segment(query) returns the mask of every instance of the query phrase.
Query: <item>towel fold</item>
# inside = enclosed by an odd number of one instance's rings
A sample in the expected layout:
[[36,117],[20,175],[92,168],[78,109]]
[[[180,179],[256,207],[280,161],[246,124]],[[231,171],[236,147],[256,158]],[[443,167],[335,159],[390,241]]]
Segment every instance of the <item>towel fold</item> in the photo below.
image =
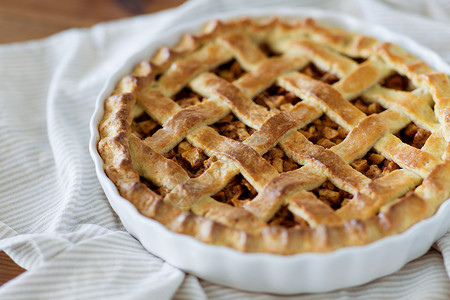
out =
[[[241,298],[278,299],[278,296],[244,292],[216,285],[182,272],[149,253],[124,229],[108,202],[97,179],[88,150],[89,132],[89,120],[94,109],[96,98],[111,74],[126,61],[128,57],[173,26],[220,12],[242,11],[252,7],[314,7],[353,15],[368,22],[382,25],[395,32],[408,36],[438,53],[450,63],[450,5],[446,0],[434,1],[408,0],[365,1],[285,0],[278,1],[258,0],[192,0],[177,8],[153,14],[100,24],[88,29],[71,29],[42,40],[0,46],[0,247],[20,265],[29,271],[0,287],[0,299],[236,299]],[[424,256],[409,263],[400,271],[362,286],[327,293],[300,295],[289,298],[304,299],[445,299],[450,299],[450,231]]]

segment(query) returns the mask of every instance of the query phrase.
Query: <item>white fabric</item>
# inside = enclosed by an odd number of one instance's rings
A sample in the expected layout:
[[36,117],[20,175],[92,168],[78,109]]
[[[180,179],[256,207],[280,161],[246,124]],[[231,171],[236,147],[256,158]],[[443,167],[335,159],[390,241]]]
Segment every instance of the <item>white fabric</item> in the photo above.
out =
[[[278,1],[256,0],[193,0],[178,8],[155,14],[101,24],[89,29],[72,29],[43,40],[0,46],[0,247],[28,272],[0,287],[0,299],[229,299],[244,298],[273,299],[281,297],[239,291],[215,285],[185,274],[144,250],[141,245],[126,232],[108,203],[97,180],[88,150],[89,120],[93,111],[96,97],[111,73],[130,55],[153,37],[171,26],[216,12],[236,10],[245,6],[251,7],[274,6],[316,7],[350,14],[370,22],[383,25],[398,33],[406,35],[437,52],[450,63],[450,2],[410,0],[363,1],[287,0]],[[426,255],[410,263],[396,273],[363,286],[322,294],[297,295],[298,299],[344,299],[349,297],[359,299],[450,299],[450,233],[446,234]]]

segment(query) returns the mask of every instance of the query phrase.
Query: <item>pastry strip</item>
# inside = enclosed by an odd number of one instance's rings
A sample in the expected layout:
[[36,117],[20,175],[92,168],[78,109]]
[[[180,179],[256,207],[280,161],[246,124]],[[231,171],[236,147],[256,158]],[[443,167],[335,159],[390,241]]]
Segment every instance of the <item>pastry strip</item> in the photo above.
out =
[[202,48],[185,58],[180,59],[174,62],[166,73],[162,76],[158,82],[159,87],[165,96],[170,97],[174,95],[182,89],[192,78],[201,73],[226,62],[230,60],[232,57],[231,53],[221,46],[215,43],[211,43]]

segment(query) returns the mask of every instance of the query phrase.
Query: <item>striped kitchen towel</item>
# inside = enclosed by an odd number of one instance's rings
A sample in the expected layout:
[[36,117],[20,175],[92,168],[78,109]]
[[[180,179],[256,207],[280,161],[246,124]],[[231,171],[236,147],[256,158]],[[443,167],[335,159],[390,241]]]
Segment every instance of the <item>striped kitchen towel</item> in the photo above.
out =
[[[437,52],[450,64],[450,3],[445,0],[433,1],[409,0],[362,1],[288,0],[275,1],[261,0],[192,0],[178,8],[154,14],[100,24],[89,29],[72,29],[42,40],[0,46],[0,247],[28,272],[0,287],[0,299],[236,299],[240,298],[277,299],[282,297],[240,291],[215,285],[184,273],[149,253],[125,230],[110,206],[98,182],[88,150],[89,132],[89,120],[94,108],[96,97],[109,77],[128,57],[170,26],[217,12],[236,11],[246,7],[314,7],[354,15],[368,22],[383,25],[398,33],[406,35]],[[450,233],[446,234],[426,255],[409,263],[400,271],[362,286],[327,293],[290,296],[297,299],[450,299]]]

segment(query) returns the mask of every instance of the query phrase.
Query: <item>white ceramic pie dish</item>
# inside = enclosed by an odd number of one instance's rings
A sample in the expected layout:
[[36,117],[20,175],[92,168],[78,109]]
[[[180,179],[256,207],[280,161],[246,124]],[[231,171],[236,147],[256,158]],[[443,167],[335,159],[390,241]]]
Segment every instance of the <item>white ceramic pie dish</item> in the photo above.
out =
[[450,67],[436,54],[405,37],[398,35],[378,26],[365,23],[350,17],[323,11],[303,8],[301,9],[262,9],[223,15],[212,15],[188,24],[180,24],[165,34],[164,38],[155,37],[145,48],[139,49],[111,77],[98,97],[95,110],[90,123],[91,138],[89,147],[98,177],[108,199],[127,230],[140,241],[147,250],[178,268],[215,283],[245,290],[283,294],[291,294],[303,292],[323,292],[362,284],[394,272],[410,261],[424,254],[436,240],[450,228],[450,201],[446,201],[434,216],[415,225],[402,234],[385,238],[365,246],[343,248],[329,253],[309,253],[286,256],[261,253],[243,253],[229,248],[205,244],[189,236],[173,233],[157,222],[141,215],[129,201],[121,197],[116,188],[103,171],[103,162],[97,151],[97,143],[99,139],[98,125],[103,116],[103,102],[112,92],[117,82],[132,70],[133,66],[142,60],[149,59],[156,50],[165,45],[174,45],[184,32],[196,32],[202,24],[212,19],[226,19],[243,15],[254,16],[275,15],[300,18],[312,17],[323,23],[372,36],[380,40],[394,42],[425,61],[434,69],[450,74]]

